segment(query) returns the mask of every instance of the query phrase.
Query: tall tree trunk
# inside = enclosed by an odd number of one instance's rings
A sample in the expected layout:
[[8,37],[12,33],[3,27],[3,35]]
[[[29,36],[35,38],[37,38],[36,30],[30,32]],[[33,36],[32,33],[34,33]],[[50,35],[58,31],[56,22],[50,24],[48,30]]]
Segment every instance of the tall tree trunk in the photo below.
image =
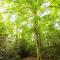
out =
[[30,5],[33,6],[32,10],[34,14],[34,21],[33,19],[34,25],[34,30],[36,43],[37,53],[37,60],[42,60],[41,49],[41,40],[39,31],[38,26],[38,22],[39,20],[37,15],[38,7],[38,0],[33,0],[34,3]]
[[38,18],[36,14],[35,15],[34,22],[34,26],[35,38],[36,42],[37,54],[37,60],[42,60],[41,49],[41,41],[40,34],[38,30],[38,19],[37,21]]
[[41,49],[41,43],[40,45],[41,42],[39,38],[39,34],[37,35],[36,33],[37,37],[36,35],[36,41],[37,53],[37,60],[42,60]]

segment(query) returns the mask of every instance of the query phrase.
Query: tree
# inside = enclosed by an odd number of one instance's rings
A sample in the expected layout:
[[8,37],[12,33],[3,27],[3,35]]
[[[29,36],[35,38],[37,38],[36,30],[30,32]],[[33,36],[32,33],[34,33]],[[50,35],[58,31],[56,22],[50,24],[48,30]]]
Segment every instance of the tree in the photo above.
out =
[[[3,31],[7,33],[11,36],[12,36],[12,40],[14,40],[13,43],[13,45],[16,41],[18,46],[18,42],[17,42],[19,38],[23,38],[30,41],[33,40],[37,41],[36,42],[37,52],[37,60],[42,60],[42,55],[41,57],[42,48],[41,50],[42,45],[45,46],[43,45],[47,45],[47,44],[43,44],[42,42],[46,43],[46,39],[48,44],[48,47],[52,46],[52,45],[56,44],[56,39],[60,40],[58,39],[59,37],[57,37],[57,32],[58,34],[58,36],[60,36],[58,31],[60,30],[59,27],[60,27],[59,24],[60,20],[59,22],[60,17],[59,19],[60,13],[59,14],[60,10],[59,8],[60,4],[59,3],[60,1],[58,0],[59,1],[55,0],[48,0],[50,1],[44,0],[3,0],[5,1],[0,1],[2,2],[1,7],[2,5],[3,7],[0,14],[2,16],[0,17],[2,22],[3,20],[7,28],[6,29],[8,30],[4,31],[6,30]],[[31,35],[32,37],[32,32],[33,34],[35,37],[36,38],[33,37],[35,39],[32,39]],[[8,15],[7,18],[3,16]],[[5,5],[4,7],[3,4],[4,2]],[[2,19],[3,18],[5,19]]]

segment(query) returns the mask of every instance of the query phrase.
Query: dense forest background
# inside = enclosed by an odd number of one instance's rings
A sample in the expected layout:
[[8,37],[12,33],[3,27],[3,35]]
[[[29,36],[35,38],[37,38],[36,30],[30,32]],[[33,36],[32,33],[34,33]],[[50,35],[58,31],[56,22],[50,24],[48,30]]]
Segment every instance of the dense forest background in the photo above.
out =
[[[0,0],[0,60],[21,60],[26,57],[36,57],[37,60],[60,60],[60,0]],[[28,58],[27,60],[29,60]]]

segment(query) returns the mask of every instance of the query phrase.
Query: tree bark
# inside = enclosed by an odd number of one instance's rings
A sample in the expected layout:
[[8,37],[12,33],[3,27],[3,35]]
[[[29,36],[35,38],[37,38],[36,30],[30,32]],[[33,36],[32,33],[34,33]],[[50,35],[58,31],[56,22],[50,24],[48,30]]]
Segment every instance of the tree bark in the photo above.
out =
[[41,49],[41,40],[39,31],[38,22],[39,20],[37,15],[38,7],[38,0],[36,0],[32,1],[36,3],[32,4],[33,8],[32,10],[34,14],[34,21],[33,19],[34,26],[34,30],[36,43],[37,53],[37,60],[42,60]]
[[34,24],[34,30],[36,43],[37,53],[37,60],[42,60],[41,49],[41,41],[40,34],[38,30],[38,24],[37,15],[35,13]]

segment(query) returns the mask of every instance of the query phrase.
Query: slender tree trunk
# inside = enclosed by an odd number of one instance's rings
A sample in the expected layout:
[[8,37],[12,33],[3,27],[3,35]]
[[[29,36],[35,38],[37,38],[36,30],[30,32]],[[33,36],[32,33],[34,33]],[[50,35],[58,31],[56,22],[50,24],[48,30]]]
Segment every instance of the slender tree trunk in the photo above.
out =
[[40,35],[38,29],[38,24],[37,15],[35,14],[34,22],[34,26],[35,38],[36,42],[37,54],[37,60],[42,60],[41,49],[41,40]]
[[37,37],[36,41],[37,53],[37,60],[42,60],[41,49],[41,44],[39,43],[41,43],[39,38],[40,37],[36,36]]
[[33,0],[33,2],[36,2],[30,5],[33,6],[32,10],[34,14],[34,21],[33,19],[34,25],[34,30],[36,43],[37,53],[37,60],[42,60],[41,49],[41,40],[39,31],[38,26],[38,22],[39,20],[37,15],[38,7],[38,0]]

